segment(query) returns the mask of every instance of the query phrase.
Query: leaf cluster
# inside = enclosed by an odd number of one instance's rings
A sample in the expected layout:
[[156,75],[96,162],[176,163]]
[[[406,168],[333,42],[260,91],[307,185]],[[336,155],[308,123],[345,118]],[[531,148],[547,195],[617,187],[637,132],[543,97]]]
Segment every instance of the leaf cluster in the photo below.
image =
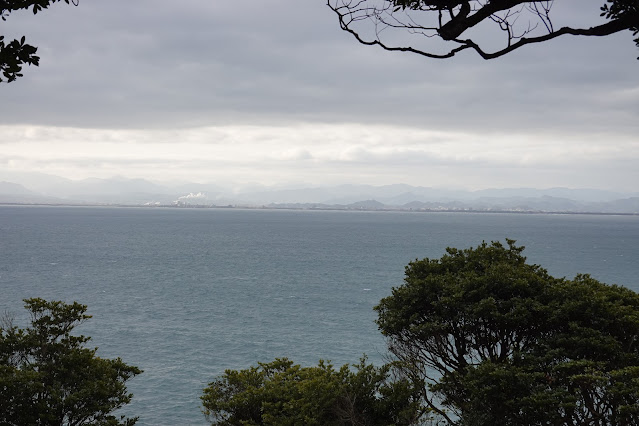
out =
[[450,424],[471,425],[499,424],[520,425],[565,424],[632,424],[639,415],[639,295],[625,288],[603,284],[586,275],[581,275],[572,280],[554,278],[538,265],[529,265],[514,241],[507,239],[507,247],[498,242],[464,250],[451,249],[440,259],[417,260],[408,264],[404,285],[397,288],[376,307],[379,314],[378,325],[389,340],[389,347],[415,382],[423,384],[423,394],[428,406],[449,419]]
[[[21,72],[23,64],[34,65],[39,66],[39,57],[35,55],[37,48],[25,43],[25,39],[24,35],[20,40],[13,40],[6,45],[4,37],[0,35],[0,70],[4,78],[8,82],[14,81],[19,77],[24,76]],[[0,78],[0,82],[2,82],[3,78]]]
[[214,425],[316,425],[320,426],[357,425],[403,425],[414,424],[423,414],[418,398],[408,380],[390,380],[390,366],[377,368],[362,359],[352,370],[347,364],[336,370],[330,363],[321,361],[315,367],[302,367],[285,358],[242,370],[227,370],[224,375],[209,384],[201,398],[206,416]]
[[96,356],[96,350],[84,346],[91,338],[71,334],[74,327],[90,318],[86,313],[86,306],[77,303],[69,304],[57,301],[51,302],[36,298],[25,300],[25,307],[31,312],[31,327],[22,330],[6,319],[0,328],[0,424],[7,425],[133,425],[137,419],[117,418],[110,412],[130,402],[132,395],[126,390],[125,381],[142,372],[139,368],[125,364],[121,359],[103,359]]
[[0,15],[2,20],[6,20],[6,18],[11,12],[31,8],[34,14],[47,8],[51,5],[57,2],[63,1],[68,4],[72,3],[77,6],[79,4],[79,0],[0,0]]
[[[601,8],[601,16],[611,20],[619,19],[629,17],[633,23],[629,29],[633,32],[633,36],[639,35],[639,0],[608,0]],[[639,36],[632,40],[639,46]]]
[[403,10],[407,9],[414,10],[452,10],[464,3],[467,3],[473,0],[387,0],[394,6],[396,10]]
[[[0,70],[3,74],[0,78],[0,82],[5,81],[9,83],[14,81],[19,77],[24,75],[21,73],[23,64],[39,66],[40,57],[36,55],[37,47],[25,43],[25,39],[24,35],[20,40],[15,39],[9,42],[4,42],[4,36],[0,36]],[[46,9],[54,3],[63,1],[68,4],[78,5],[79,0],[0,0],[0,17],[4,22],[10,14],[15,11],[31,8],[34,14]]]

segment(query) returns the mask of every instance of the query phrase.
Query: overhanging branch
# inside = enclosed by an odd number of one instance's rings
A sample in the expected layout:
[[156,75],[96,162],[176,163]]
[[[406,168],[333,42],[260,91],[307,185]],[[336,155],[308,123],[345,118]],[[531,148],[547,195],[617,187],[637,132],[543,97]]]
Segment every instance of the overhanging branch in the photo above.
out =
[[629,29],[639,21],[639,14],[634,15],[626,15],[625,17],[614,20],[598,26],[587,28],[579,28],[563,27],[556,31],[551,32],[542,36],[527,38],[521,38],[520,40],[504,49],[491,53],[486,53],[476,44],[472,40],[456,41],[474,49],[483,59],[493,59],[504,55],[525,45],[547,41],[563,35],[588,36],[605,36]]
[[[341,29],[349,33],[360,43],[366,45],[375,45],[389,51],[411,52],[425,57],[441,59],[449,58],[466,49],[472,49],[485,59],[494,59],[527,45],[547,41],[565,35],[588,36],[606,36],[624,30],[638,31],[639,25],[639,4],[619,11],[619,7],[613,12],[602,6],[603,15],[611,21],[594,27],[584,28],[563,27],[555,31],[550,16],[552,0],[398,0],[327,0],[327,6],[337,14]],[[496,24],[505,34],[506,42],[503,48],[491,52],[485,50],[475,38],[462,38],[467,31],[483,22]],[[436,50],[425,49],[408,43],[396,45],[388,42],[388,36],[382,37],[384,30],[404,30],[405,34],[420,35],[429,38],[436,37],[455,46],[441,53]],[[374,36],[367,36],[361,26],[363,21],[371,21],[374,28]],[[532,20],[522,26],[517,21],[523,13],[528,13]],[[418,18],[430,17],[429,24],[416,23]],[[533,35],[541,30],[547,31],[544,35]]]

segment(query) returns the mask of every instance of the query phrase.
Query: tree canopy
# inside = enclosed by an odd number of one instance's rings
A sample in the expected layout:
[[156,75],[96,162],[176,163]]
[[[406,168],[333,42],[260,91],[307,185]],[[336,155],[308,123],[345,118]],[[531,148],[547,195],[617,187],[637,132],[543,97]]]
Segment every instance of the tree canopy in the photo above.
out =
[[[22,76],[22,68],[24,64],[38,66],[40,58],[36,54],[38,48],[26,43],[26,39],[23,35],[20,40],[5,41],[4,36],[0,34],[0,70],[2,74],[0,77],[0,82],[11,82]],[[3,22],[7,19],[12,12],[24,9],[31,9],[35,14],[57,2],[63,1],[68,4],[72,3],[77,6],[80,0],[0,0],[0,16]]]
[[639,417],[639,294],[625,288],[601,283],[587,275],[580,275],[572,280],[553,278],[541,266],[528,264],[522,253],[523,249],[509,239],[507,246],[495,242],[464,250],[449,248],[441,259],[416,260],[407,266],[405,282],[377,305],[379,328],[388,339],[390,351],[396,356],[403,371],[422,390],[425,404],[446,419],[449,425],[478,425],[497,424],[520,425],[637,425]]
[[314,426],[361,425],[378,426],[415,424],[424,413],[418,397],[409,380],[390,380],[390,366],[376,367],[363,360],[352,369],[345,365],[338,369],[322,361],[315,367],[302,367],[285,358],[242,370],[227,370],[224,375],[209,384],[202,397],[205,416],[215,425],[301,425]]
[[[606,0],[599,13],[608,21],[595,26],[572,27],[568,26],[554,27],[552,10],[554,0],[527,1],[523,0],[328,0],[327,4],[337,15],[341,28],[351,34],[362,44],[379,46],[386,50],[410,52],[433,58],[449,58],[469,48],[485,59],[497,58],[528,44],[544,42],[564,35],[587,36],[605,36],[629,29],[635,36],[639,31],[639,0]],[[639,45],[639,37],[633,40]],[[503,42],[494,43],[496,38]]]
[[406,425],[429,424],[460,426],[508,425],[513,426],[570,425],[639,425],[639,294],[627,288],[604,284],[587,275],[579,275],[573,279],[555,278],[539,265],[529,264],[513,239],[505,244],[494,242],[463,250],[451,248],[439,259],[416,260],[407,266],[404,284],[396,288],[376,306],[379,328],[387,338],[392,362],[379,368],[367,364],[365,358],[353,369],[346,365],[337,370],[322,361],[315,367],[300,367],[285,358],[244,370],[228,370],[205,389],[202,398],[205,416],[215,425]]
[[117,417],[110,413],[131,401],[132,396],[127,390],[125,382],[142,371],[137,368],[126,364],[120,359],[103,359],[96,356],[97,349],[86,348],[89,337],[71,335],[74,327],[92,317],[85,314],[87,306],[76,303],[50,302],[36,298],[25,300],[25,306],[31,314],[31,327],[22,330],[13,324],[11,318],[5,318],[0,326],[0,425],[134,425],[136,418]]

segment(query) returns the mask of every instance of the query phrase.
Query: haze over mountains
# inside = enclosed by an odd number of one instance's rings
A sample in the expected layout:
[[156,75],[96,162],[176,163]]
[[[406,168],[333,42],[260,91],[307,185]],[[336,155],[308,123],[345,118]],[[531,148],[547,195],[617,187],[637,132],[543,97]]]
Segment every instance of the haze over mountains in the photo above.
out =
[[0,172],[0,204],[68,204],[178,206],[300,208],[304,209],[315,208],[359,210],[444,210],[467,211],[503,211],[601,213],[639,214],[639,193],[627,193],[590,189],[551,188],[547,189],[521,188],[487,189],[475,191],[455,190],[398,184],[381,186],[359,185],[347,185],[280,189],[255,185],[232,189],[212,184],[188,183],[162,184],[141,179],[132,179],[121,177],[102,179],[93,178],[76,181],[44,174]]

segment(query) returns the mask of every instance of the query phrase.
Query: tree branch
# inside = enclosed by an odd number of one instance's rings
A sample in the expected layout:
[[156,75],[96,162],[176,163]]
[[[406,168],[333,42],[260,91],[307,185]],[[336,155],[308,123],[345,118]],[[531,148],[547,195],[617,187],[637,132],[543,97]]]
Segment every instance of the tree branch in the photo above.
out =
[[[484,59],[494,59],[528,44],[544,42],[564,35],[595,36],[605,36],[624,30],[630,30],[636,33],[639,26],[639,12],[635,6],[616,3],[609,7],[605,5],[601,8],[602,15],[611,21],[589,28],[564,27],[555,31],[549,15],[553,0],[485,0],[386,0],[381,4],[369,4],[367,0],[327,0],[327,6],[337,14],[341,29],[349,33],[360,43],[366,45],[376,45],[388,51],[408,52],[431,58],[441,59],[449,58],[466,49],[472,49]],[[438,53],[411,45],[391,45],[382,39],[382,32],[387,29],[404,30],[408,33],[429,37],[438,37],[443,40],[454,44],[453,48],[443,53]],[[487,52],[473,38],[463,39],[462,34],[481,23],[493,21],[507,36],[506,46],[493,52]],[[370,20],[375,27],[373,36],[367,38],[357,26],[364,20]],[[523,12],[528,12],[536,22],[529,22],[527,27],[515,29],[515,24]],[[423,25],[414,19],[419,14],[430,16],[432,24]],[[540,25],[547,33],[539,36],[529,37]],[[402,18],[398,16],[399,12],[406,15]],[[639,46],[639,37],[635,41]]]
[[504,55],[525,45],[547,41],[563,35],[590,36],[605,36],[629,29],[639,21],[639,13],[632,15],[627,15],[623,17],[598,26],[583,29],[579,28],[563,27],[556,31],[541,36],[529,38],[524,37],[517,42],[501,50],[491,53],[484,52],[479,46],[471,40],[453,40],[473,49],[484,59],[493,59]]

